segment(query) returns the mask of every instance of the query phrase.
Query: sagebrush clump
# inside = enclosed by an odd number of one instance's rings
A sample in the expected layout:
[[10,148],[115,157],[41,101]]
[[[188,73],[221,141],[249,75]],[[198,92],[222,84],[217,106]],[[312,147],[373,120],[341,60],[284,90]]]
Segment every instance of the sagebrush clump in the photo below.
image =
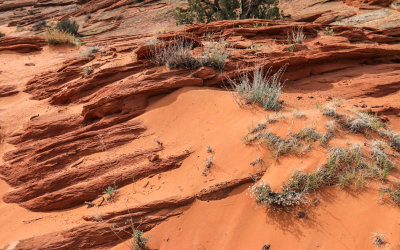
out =
[[236,90],[239,103],[245,103],[247,104],[256,103],[262,106],[266,110],[277,110],[281,108],[282,104],[279,100],[282,90],[284,84],[281,80],[282,75],[285,70],[284,66],[275,73],[271,75],[271,69],[264,73],[264,69],[260,66],[256,66],[252,73],[252,77],[248,71],[245,71],[240,75],[238,80],[234,80],[230,79],[229,82],[232,88]]
[[263,182],[258,185],[253,185],[250,189],[250,197],[254,198],[257,203],[271,206],[276,207],[287,207],[295,205],[299,205],[302,201],[302,194],[294,191],[288,188],[284,188],[282,192],[274,192],[269,185],[268,185]]
[[227,50],[227,43],[222,39],[218,41],[209,41],[203,50],[201,55],[200,62],[202,66],[212,67],[217,69],[222,70],[224,69],[226,60],[229,56],[229,54]]
[[62,20],[57,23],[55,28],[60,31],[74,35],[78,35],[79,26],[76,21],[71,21],[71,20],[67,18],[63,18]]
[[191,55],[191,51],[193,48],[193,42],[186,41],[183,39],[176,39],[176,40],[166,43],[162,41],[158,41],[158,40],[154,42],[154,49],[152,52],[151,59],[152,63],[158,66],[167,65],[167,67],[175,69],[176,68],[186,68],[191,70],[199,68],[201,66],[199,61]]

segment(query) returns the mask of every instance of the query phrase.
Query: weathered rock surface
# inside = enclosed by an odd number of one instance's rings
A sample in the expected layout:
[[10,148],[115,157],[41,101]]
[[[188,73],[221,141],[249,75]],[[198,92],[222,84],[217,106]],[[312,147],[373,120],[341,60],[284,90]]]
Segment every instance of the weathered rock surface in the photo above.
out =
[[45,44],[45,42],[43,38],[31,36],[32,37],[1,37],[0,40],[0,51],[8,50],[15,51],[23,53],[38,51],[42,50],[42,48]]

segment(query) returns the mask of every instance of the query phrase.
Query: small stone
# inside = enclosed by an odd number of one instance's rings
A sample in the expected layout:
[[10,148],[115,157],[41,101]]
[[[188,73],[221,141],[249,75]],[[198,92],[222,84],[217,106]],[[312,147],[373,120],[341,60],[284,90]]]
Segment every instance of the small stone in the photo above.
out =
[[320,203],[319,199],[315,198],[314,197],[313,201],[312,201],[315,206],[316,206]]
[[159,159],[159,155],[157,154],[153,154],[149,156],[148,155],[148,160],[151,162],[153,162]]

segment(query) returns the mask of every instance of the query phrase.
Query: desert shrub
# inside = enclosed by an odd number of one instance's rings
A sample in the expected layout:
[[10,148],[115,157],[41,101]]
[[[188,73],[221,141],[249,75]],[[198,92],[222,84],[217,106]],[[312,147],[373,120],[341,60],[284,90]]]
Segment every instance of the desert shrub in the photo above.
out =
[[6,35],[4,33],[0,32],[0,37],[4,37]]
[[227,50],[227,44],[223,39],[219,41],[211,41],[206,45],[204,50],[202,51],[202,55],[200,59],[200,62],[202,66],[206,66],[211,67],[222,70],[225,66],[225,62],[226,60],[229,56],[229,54]]
[[382,131],[379,131],[379,134],[384,137],[388,139],[388,145],[394,149],[395,151],[400,152],[400,134],[392,131],[388,129],[386,129]]
[[400,205],[400,184],[398,183],[397,182],[396,187],[382,188],[381,191],[381,196],[384,197],[386,195],[388,195],[390,199],[396,203],[398,205]]
[[262,106],[266,110],[278,110],[281,106],[281,102],[279,102],[279,98],[283,85],[281,81],[281,77],[286,67],[283,67],[274,74],[270,75],[271,69],[265,75],[262,66],[256,66],[253,72],[253,78],[251,79],[249,75],[248,71],[246,71],[240,75],[238,81],[229,79],[229,82],[233,89],[237,90],[239,101],[248,104],[252,103],[256,103]]
[[336,110],[336,108],[341,106],[342,102],[342,101],[338,99],[335,99],[330,102],[325,104],[323,104],[317,103],[316,106],[323,115],[335,118],[338,118],[339,116],[339,115]]
[[275,158],[279,158],[281,155],[289,153],[293,153],[299,155],[303,154],[306,150],[307,152],[307,147],[300,141],[298,137],[294,136],[291,136],[286,140],[270,132],[266,132],[261,135],[261,138],[263,138],[263,144],[265,144],[271,149],[272,153],[272,154]]
[[151,62],[157,66],[166,65],[170,68],[186,68],[191,70],[201,67],[200,62],[191,55],[191,51],[193,47],[193,43],[186,41],[182,39],[177,39],[167,44],[167,43],[163,42],[156,42],[154,47],[154,51],[152,53]]
[[32,27],[32,31],[37,31],[42,29],[42,28],[47,26],[47,22],[44,20],[40,21],[39,21],[35,23]]
[[333,36],[334,34],[334,33],[333,29],[332,29],[328,27],[326,27],[325,30],[324,34],[325,33],[327,35]]
[[303,31],[303,27],[299,26],[296,28],[297,27],[292,27],[291,32],[287,34],[287,43],[290,44],[302,44],[306,37]]
[[387,154],[385,153],[384,148],[384,143],[380,141],[374,140],[371,143],[371,151],[373,159],[372,166],[371,165],[372,174],[382,180],[384,180],[392,169],[396,168],[395,167],[390,160]]
[[97,46],[90,46],[92,47],[87,47],[85,51],[86,52],[84,52],[80,55],[83,57],[93,57],[95,53],[96,54],[99,50],[99,47]]
[[149,239],[144,237],[143,236],[144,232],[140,230],[135,230],[133,231],[132,248],[134,250],[142,250],[146,249],[147,241],[148,243]]
[[355,169],[351,169],[346,171],[340,175],[339,176],[338,178],[339,184],[342,188],[346,188],[350,183],[352,180],[356,178],[356,174]]
[[383,127],[383,124],[378,117],[371,115],[370,114],[361,112],[353,111],[356,115],[357,116],[356,118],[346,117],[346,121],[348,124],[349,130],[354,133],[361,133],[368,129],[370,130],[377,131],[382,127]]
[[263,182],[259,185],[255,184],[250,188],[250,197],[254,198],[257,203],[271,206],[276,207],[287,207],[301,204],[303,196],[302,194],[294,191],[284,186],[282,192],[274,192],[269,185],[268,185]]
[[336,130],[336,122],[333,120],[326,122],[327,132],[324,134],[319,138],[320,142],[321,145],[323,146],[327,145],[331,138],[332,139],[334,137],[334,133]]
[[63,44],[75,44],[75,38],[72,34],[57,30],[49,30],[45,35],[45,39],[47,43],[54,45]]
[[211,2],[212,1],[194,0],[187,0],[189,6],[185,9],[177,7],[174,16],[176,20],[177,24],[191,24],[196,22],[199,23],[207,23],[219,20],[224,20],[247,19],[251,18],[264,19],[279,19],[283,18],[283,13],[276,5],[275,0],[261,0],[256,2],[249,0],[240,0],[223,0]]
[[254,165],[261,164],[263,162],[261,158],[260,157],[250,163],[251,166],[256,166]]
[[293,117],[300,118],[304,118],[306,117],[305,113],[299,110],[300,109],[295,109],[292,113]]
[[255,127],[251,127],[249,130],[249,132],[250,134],[259,132],[266,129],[266,125],[262,123],[258,123]]
[[299,193],[309,193],[313,191],[317,191],[321,186],[325,184],[328,178],[328,176],[324,168],[319,168],[318,170],[313,173],[309,174],[306,174],[299,171],[295,172],[295,173],[291,178],[288,183],[288,188],[295,191]]
[[176,47],[174,51],[170,51],[172,52],[167,59],[166,62],[167,67],[172,69],[179,68],[185,68],[191,70],[196,69],[200,67],[200,62],[195,58],[191,55],[191,47],[180,46]]
[[102,193],[104,194],[107,194],[108,196],[107,195],[107,200],[110,200],[114,198],[118,192],[118,190],[111,186],[108,186],[106,190]]
[[335,173],[340,170],[345,169],[349,169],[350,167],[361,168],[365,167],[365,161],[362,155],[362,150],[360,144],[354,144],[349,149],[341,148],[329,148],[328,153],[327,167],[328,167],[330,173]]
[[373,243],[379,247],[381,247],[385,242],[385,236],[384,234],[374,233],[372,234],[373,242]]
[[311,140],[315,141],[321,137],[322,136],[315,132],[315,128],[313,127],[308,127],[301,129],[295,136],[299,139],[306,139],[306,141],[311,141]]
[[93,68],[90,66],[86,66],[85,68],[84,66],[83,73],[83,77],[87,77],[89,75],[93,72]]
[[67,18],[64,18],[56,24],[56,29],[60,31],[74,35],[78,35],[78,32],[79,26],[76,21],[71,21],[71,20]]
[[204,169],[202,174],[205,176],[207,175],[207,170],[208,172],[213,164],[213,160],[215,153],[213,154],[209,157],[206,158]]

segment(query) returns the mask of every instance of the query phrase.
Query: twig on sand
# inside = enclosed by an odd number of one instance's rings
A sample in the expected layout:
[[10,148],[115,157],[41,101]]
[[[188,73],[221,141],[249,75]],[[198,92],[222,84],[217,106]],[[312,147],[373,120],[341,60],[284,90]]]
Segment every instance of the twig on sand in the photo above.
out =
[[24,220],[23,222],[26,224],[39,220],[44,218],[42,217],[38,217],[40,218],[36,218],[29,220]]

